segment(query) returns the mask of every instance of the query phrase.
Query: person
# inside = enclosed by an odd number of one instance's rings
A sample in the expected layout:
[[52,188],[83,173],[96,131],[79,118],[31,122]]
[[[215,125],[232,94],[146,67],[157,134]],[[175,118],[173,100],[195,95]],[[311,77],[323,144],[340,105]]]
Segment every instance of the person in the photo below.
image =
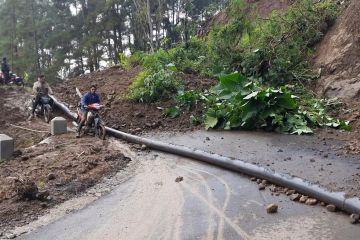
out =
[[80,111],[82,112],[83,116],[83,117],[80,123],[79,124],[76,134],[76,137],[79,138],[80,136],[81,130],[84,125],[87,118],[88,110],[88,105],[90,105],[96,103],[101,103],[101,99],[99,95],[96,93],[97,89],[96,85],[92,85],[89,92],[88,92],[81,98],[80,107]]
[[1,65],[1,69],[3,76],[3,80],[5,84],[9,84],[8,83],[10,79],[10,74],[9,76],[10,70],[10,68],[8,64],[7,65],[7,61],[6,57],[4,57]]
[[40,104],[41,100],[41,97],[46,96],[50,94],[53,94],[53,92],[46,80],[44,75],[41,75],[38,77],[38,81],[34,83],[32,92],[35,96],[32,108],[32,112],[29,118],[30,121],[34,116],[37,105]]

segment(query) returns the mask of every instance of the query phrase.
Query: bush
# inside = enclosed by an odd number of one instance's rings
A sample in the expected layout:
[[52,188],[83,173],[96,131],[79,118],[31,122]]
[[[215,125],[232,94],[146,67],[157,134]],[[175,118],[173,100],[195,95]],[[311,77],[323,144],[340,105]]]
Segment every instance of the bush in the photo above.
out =
[[141,102],[154,102],[171,98],[178,90],[181,86],[180,82],[175,79],[173,70],[164,69],[160,69],[157,73],[149,73],[145,71],[140,73],[137,78],[130,87],[128,96],[127,97],[128,99]]

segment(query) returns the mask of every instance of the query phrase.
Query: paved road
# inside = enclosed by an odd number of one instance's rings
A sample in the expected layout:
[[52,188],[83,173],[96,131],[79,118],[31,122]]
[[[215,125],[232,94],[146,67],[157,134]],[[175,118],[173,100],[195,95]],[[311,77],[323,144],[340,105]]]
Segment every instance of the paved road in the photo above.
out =
[[[349,224],[347,215],[340,213],[330,213],[320,206],[311,207],[289,201],[286,196],[272,196],[270,192],[257,190],[257,185],[244,176],[201,163],[170,155],[157,152],[150,152],[144,155],[139,153],[140,165],[132,178],[117,187],[114,191],[79,211],[66,216],[58,221],[37,230],[27,235],[23,235],[20,239],[29,240],[47,239],[52,240],[95,240],[99,239],[110,240],[124,239],[128,240],[137,239],[279,239],[315,239],[319,240],[344,239],[357,239],[360,234],[360,226]],[[267,214],[264,206],[270,203],[277,203],[280,208],[277,214]],[[179,176],[183,177],[183,181],[176,183],[175,179]]]

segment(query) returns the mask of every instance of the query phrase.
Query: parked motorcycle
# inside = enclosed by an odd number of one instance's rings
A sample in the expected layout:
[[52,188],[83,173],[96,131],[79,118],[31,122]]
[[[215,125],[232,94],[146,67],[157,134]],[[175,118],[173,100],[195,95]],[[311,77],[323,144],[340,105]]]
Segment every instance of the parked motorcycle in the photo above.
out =
[[[35,110],[35,114],[38,116],[43,116],[46,123],[49,123],[52,118],[53,106],[53,101],[50,96],[46,95],[40,97],[40,102]],[[33,105],[35,100],[35,99],[33,99],[32,102]],[[29,109],[32,109],[32,107],[29,107]]]
[[10,80],[10,84],[11,84],[24,87],[25,85],[23,78],[19,77],[18,77],[15,75],[13,75]]
[[[96,136],[103,140],[105,139],[106,134],[106,130],[105,125],[99,114],[99,110],[104,106],[95,102],[94,104],[88,105],[88,111],[87,118],[85,121],[85,125],[81,134],[93,133]],[[80,123],[84,118],[85,117],[83,112],[81,111],[80,106],[78,106],[77,111],[77,121],[76,119],[77,124],[81,124]]]

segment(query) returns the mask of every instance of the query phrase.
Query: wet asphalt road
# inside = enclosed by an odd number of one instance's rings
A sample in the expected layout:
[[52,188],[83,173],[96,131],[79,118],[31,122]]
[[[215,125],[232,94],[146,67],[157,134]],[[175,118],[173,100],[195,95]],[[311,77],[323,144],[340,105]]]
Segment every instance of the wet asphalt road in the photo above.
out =
[[[138,167],[131,178],[118,186],[115,190],[81,210],[70,214],[51,224],[19,238],[29,240],[47,239],[52,240],[91,240],[100,239],[109,240],[124,239],[128,240],[135,239],[282,239],[327,239],[359,239],[360,231],[359,225],[351,225],[348,220],[348,216],[342,213],[331,213],[321,206],[307,206],[289,200],[285,195],[273,196],[270,191],[259,191],[256,183],[250,181],[247,177],[215,167],[180,157],[153,151],[138,153],[140,162]],[[275,214],[266,214],[265,206],[271,203],[279,204],[279,212]],[[184,179],[178,183],[174,180],[180,176]]]

